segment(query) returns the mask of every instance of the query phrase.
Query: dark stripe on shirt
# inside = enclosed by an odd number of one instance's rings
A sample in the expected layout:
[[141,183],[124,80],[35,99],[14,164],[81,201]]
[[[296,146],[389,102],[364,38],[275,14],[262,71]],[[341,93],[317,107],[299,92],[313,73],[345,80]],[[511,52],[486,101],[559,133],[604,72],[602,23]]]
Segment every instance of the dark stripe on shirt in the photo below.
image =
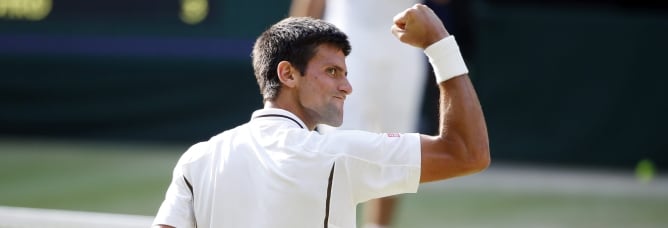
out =
[[255,118],[268,117],[280,117],[289,119],[296,123],[300,128],[304,129],[304,127],[296,120],[295,119],[285,115],[275,114],[267,114],[265,115],[260,115],[255,117]]
[[[185,182],[187,185],[187,186],[191,192],[192,198],[193,210],[194,208],[194,201],[195,203],[194,197],[194,193],[193,188],[190,182],[189,182],[185,176],[183,176],[183,178]],[[196,228],[197,228],[197,224],[195,216],[193,216],[193,217],[195,221],[193,221]]]
[[194,194],[192,185],[191,184],[185,177],[185,175],[183,178],[185,182],[187,185],[187,186],[191,192],[191,193],[193,196],[194,199]]
[[335,166],[335,162],[332,166],[329,177],[327,191],[327,192],[325,213],[326,213],[324,220],[324,228],[327,228],[328,226],[329,213],[330,205],[331,192],[333,179],[333,175]]

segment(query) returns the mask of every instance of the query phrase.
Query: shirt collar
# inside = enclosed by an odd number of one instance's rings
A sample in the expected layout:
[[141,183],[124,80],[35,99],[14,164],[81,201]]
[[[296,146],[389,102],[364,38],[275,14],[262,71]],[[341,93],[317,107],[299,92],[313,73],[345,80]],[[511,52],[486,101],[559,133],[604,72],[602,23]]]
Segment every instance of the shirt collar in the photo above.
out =
[[290,120],[303,129],[306,129],[306,126],[302,120],[292,113],[288,111],[283,109],[273,108],[265,108],[257,110],[252,114],[251,120],[254,119],[264,117],[282,117],[286,119],[286,120]]

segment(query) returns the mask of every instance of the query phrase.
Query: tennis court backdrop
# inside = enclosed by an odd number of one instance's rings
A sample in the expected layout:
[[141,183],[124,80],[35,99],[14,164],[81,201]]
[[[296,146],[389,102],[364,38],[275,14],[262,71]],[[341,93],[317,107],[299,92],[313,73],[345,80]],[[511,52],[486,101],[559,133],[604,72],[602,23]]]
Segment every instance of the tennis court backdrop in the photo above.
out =
[[[404,194],[397,215],[397,227],[624,227],[664,227],[668,222],[665,212],[668,208],[668,179],[660,176],[646,183],[637,180],[632,170],[606,170],[586,168],[542,167],[497,163],[484,173],[462,178],[422,185],[418,194]],[[0,206],[0,227],[146,227],[157,210],[169,182],[172,168],[184,147],[177,145],[120,144],[39,140],[1,139],[0,146],[3,157],[0,161]]]
[[[66,0],[20,1],[0,0],[0,54],[0,136],[4,139],[0,148],[0,205],[143,215],[152,215],[164,191],[170,170],[179,154],[190,144],[246,121],[253,110],[261,107],[261,99],[250,66],[250,51],[254,38],[265,28],[287,14],[288,1],[175,0],[103,1]],[[649,158],[660,171],[668,162],[664,129],[668,127],[667,91],[662,87],[668,83],[663,67],[668,46],[668,16],[666,4],[653,1],[561,1],[475,0],[452,3],[457,12],[469,12],[468,17],[439,8],[453,34],[459,37],[486,115],[495,163],[514,163],[610,170],[630,175],[638,161]],[[453,191],[448,195],[426,193],[405,204],[407,213],[399,221],[405,228],[416,219],[432,216],[475,227],[478,220],[471,217],[484,212],[494,221],[522,222],[523,214],[544,220],[543,227],[562,227],[568,220],[587,221],[587,216],[618,224],[666,224],[657,211],[666,211],[664,197],[654,198],[643,190],[610,198],[604,193],[573,197],[560,194],[498,192],[481,188]],[[423,119],[427,121],[435,116],[433,87],[427,86]],[[444,209],[446,213],[430,214],[437,209],[421,202],[440,202],[460,209]],[[52,3],[45,17],[27,8],[45,3]],[[204,7],[207,11],[186,11],[186,2]],[[353,44],[353,51],[375,51]],[[512,210],[515,205],[544,205]],[[588,227],[604,227],[592,221]],[[427,125],[422,127],[425,133],[433,130]],[[553,213],[571,216],[540,216]],[[477,224],[482,227],[501,227],[492,225]],[[20,6],[13,2],[33,3]]]
[[[250,66],[250,50],[255,37],[268,26],[287,14],[289,0],[273,1],[189,0],[207,3],[205,18],[195,24],[186,24],[180,16],[187,1],[129,0],[118,1],[44,0],[53,3],[50,14],[38,21],[0,13],[0,135],[45,137],[192,143],[246,121],[253,110],[261,107],[261,98]],[[667,142],[662,139],[668,124],[667,90],[662,87],[668,83],[663,67],[668,46],[668,16],[666,4],[652,1],[562,1],[476,0],[453,4],[453,12],[468,12],[467,17],[438,8],[454,34],[459,37],[485,112],[496,160],[631,167],[640,159],[649,158],[663,166],[668,161]],[[436,117],[433,90],[427,90],[423,120]],[[353,45],[353,51],[379,51]],[[433,126],[425,124],[423,131],[432,131]]]

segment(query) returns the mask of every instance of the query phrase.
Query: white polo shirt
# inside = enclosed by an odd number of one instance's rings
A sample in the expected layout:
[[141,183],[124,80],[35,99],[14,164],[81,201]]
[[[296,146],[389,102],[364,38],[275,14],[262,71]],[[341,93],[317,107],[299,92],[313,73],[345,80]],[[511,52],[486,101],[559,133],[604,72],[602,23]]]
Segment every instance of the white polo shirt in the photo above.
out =
[[420,146],[418,134],[383,134],[358,131],[337,131],[324,135],[308,130],[300,119],[290,112],[279,109],[262,109],[253,113],[251,121],[213,137],[208,141],[195,144],[180,158],[173,172],[173,179],[153,224],[167,224],[178,228],[193,227],[221,227],[242,228],[263,227],[305,228],[324,227],[356,227],[356,205],[367,200],[403,193],[413,193],[417,191],[420,175]]

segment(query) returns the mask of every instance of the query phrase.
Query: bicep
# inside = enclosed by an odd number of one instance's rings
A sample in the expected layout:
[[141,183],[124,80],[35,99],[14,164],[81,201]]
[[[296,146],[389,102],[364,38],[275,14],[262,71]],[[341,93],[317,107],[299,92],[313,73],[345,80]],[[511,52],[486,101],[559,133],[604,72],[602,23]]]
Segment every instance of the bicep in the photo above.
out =
[[464,167],[467,163],[462,161],[456,156],[456,152],[464,149],[464,145],[458,140],[448,140],[446,141],[438,136],[421,135],[420,139],[421,155],[421,172],[420,181],[421,183],[445,179],[460,176],[466,174],[468,169]]

